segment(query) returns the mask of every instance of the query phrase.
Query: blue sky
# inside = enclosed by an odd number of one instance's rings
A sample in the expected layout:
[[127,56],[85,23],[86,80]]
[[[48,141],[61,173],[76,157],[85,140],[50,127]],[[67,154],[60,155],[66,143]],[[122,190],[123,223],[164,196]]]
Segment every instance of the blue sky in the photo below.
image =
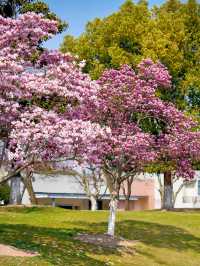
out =
[[[46,42],[44,46],[50,49],[54,49],[59,48],[60,43],[62,42],[63,38],[66,34],[70,34],[76,36],[80,35],[84,30],[86,23],[91,20],[97,17],[101,17],[102,18],[118,10],[119,6],[125,1],[123,0],[43,0],[49,5],[51,10],[57,14],[60,18],[68,22],[69,26],[67,30],[61,34],[57,35],[52,39]],[[158,5],[164,1],[162,0],[150,0],[148,5],[152,6],[156,4]]]

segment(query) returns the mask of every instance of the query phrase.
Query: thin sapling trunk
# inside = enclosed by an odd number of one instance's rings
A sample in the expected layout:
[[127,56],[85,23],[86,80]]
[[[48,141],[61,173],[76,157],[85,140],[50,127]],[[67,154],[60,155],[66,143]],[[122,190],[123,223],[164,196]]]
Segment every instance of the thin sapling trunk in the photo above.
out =
[[110,211],[108,223],[108,229],[107,234],[113,237],[114,237],[115,232],[115,228],[116,214],[118,201],[116,195],[111,195],[110,206]]

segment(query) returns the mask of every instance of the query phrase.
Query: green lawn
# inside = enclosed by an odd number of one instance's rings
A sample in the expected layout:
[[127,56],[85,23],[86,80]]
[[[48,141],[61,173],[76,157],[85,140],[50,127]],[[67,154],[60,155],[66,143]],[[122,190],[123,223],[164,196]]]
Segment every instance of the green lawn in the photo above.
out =
[[158,265],[175,266],[200,266],[200,212],[190,212],[186,213],[180,212],[160,212],[156,211],[136,212],[119,212],[117,222],[116,234],[132,240],[139,240],[134,248],[135,254],[131,252],[122,252],[111,249],[107,249],[73,240],[73,236],[80,232],[105,232],[107,224],[107,220],[108,212],[105,211],[92,213],[88,211],[69,211],[57,208],[27,208],[9,209],[0,208],[0,243],[8,244],[20,248],[39,252],[41,256],[32,258],[22,258],[0,257],[0,265],[5,266],[15,266],[19,265],[26,266],[32,265],[37,266],[52,265],[71,266],[75,265],[94,266],[118,265],[125,266],[154,266]]

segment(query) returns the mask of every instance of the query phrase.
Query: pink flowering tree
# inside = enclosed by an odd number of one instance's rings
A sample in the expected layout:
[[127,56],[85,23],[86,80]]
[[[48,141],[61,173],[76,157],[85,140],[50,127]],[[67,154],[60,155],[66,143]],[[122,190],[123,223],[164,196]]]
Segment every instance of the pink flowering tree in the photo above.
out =
[[[0,37],[0,108],[1,114],[0,121],[1,129],[0,134],[0,138],[4,145],[1,156],[1,165],[7,163],[6,167],[9,172],[7,176],[1,177],[1,182],[9,179],[19,173],[25,168],[33,164],[33,160],[25,160],[24,157],[20,160],[26,162],[22,165],[19,161],[19,156],[11,156],[14,146],[14,133],[13,129],[20,128],[20,123],[29,117],[32,119],[32,115],[41,112],[48,115],[48,111],[51,110],[51,122],[53,114],[57,119],[57,121],[66,120],[71,108],[86,101],[88,105],[91,100],[91,107],[95,99],[95,94],[98,87],[96,83],[91,81],[87,75],[81,73],[81,66],[77,65],[73,57],[69,55],[64,55],[56,51],[44,51],[42,52],[37,49],[38,45],[44,38],[51,37],[52,34],[57,32],[57,27],[56,22],[45,19],[41,16],[33,13],[27,13],[14,20],[7,18],[7,19],[0,17]],[[8,143],[11,151],[8,159]],[[32,121],[37,122],[33,119],[30,123],[30,131]],[[49,146],[49,153],[52,148]],[[38,108],[43,108],[40,112]],[[50,115],[45,118],[50,118]]]
[[[28,66],[31,66],[35,56],[37,56],[38,50],[37,51],[38,44],[41,40],[52,35],[52,33],[57,33],[57,27],[56,22],[44,19],[40,16],[30,13],[22,16],[15,20],[13,19],[6,19],[0,16],[0,110],[1,114],[0,119],[0,139],[3,144],[3,148],[1,150],[1,159],[0,166],[5,165],[5,160],[7,163],[6,152],[9,140],[9,135],[12,129],[12,121],[16,120],[24,110],[24,100],[30,100],[30,92],[25,90],[22,83],[21,78]],[[20,178],[16,177],[11,180],[11,188],[20,188]],[[19,203],[21,197],[17,195],[16,200]],[[15,166],[11,163],[10,167],[14,170]]]
[[[146,169],[146,166],[153,162],[158,164],[162,163],[171,166],[170,170],[166,171],[165,176],[172,171],[177,175],[187,178],[192,178],[193,174],[191,162],[199,159],[199,149],[200,141],[198,132],[192,132],[195,127],[195,123],[172,105],[159,99],[156,95],[158,89],[170,89],[171,82],[168,72],[164,66],[159,63],[154,64],[151,60],[144,60],[138,67],[135,72],[127,66],[123,66],[120,70],[106,70],[98,81],[100,88],[98,92],[98,105],[92,114],[89,114],[89,119],[98,123],[102,126],[106,126],[110,128],[110,132],[106,140],[102,145],[102,150],[94,151],[90,160],[100,164],[104,172],[111,197],[110,206],[110,214],[108,230],[108,234],[114,235],[115,216],[120,185],[127,179]],[[165,191],[166,203],[171,196],[168,192],[167,185]],[[89,113],[79,112],[82,118],[86,118]]]
[[[142,131],[148,132],[153,138],[155,142],[154,150],[157,156],[156,164],[159,165],[161,164],[166,166],[161,170],[164,170],[165,189],[164,194],[164,208],[168,209],[172,207],[172,187],[171,183],[172,173],[177,176],[181,176],[187,179],[192,179],[194,172],[192,169],[192,163],[200,158],[199,150],[199,132],[194,132],[196,125],[193,121],[178,110],[171,104],[160,100],[156,95],[157,91],[160,89],[166,89],[170,90],[170,77],[166,69],[160,64],[155,64],[150,60],[144,60],[138,67],[137,72],[135,73],[125,67],[121,69],[120,73],[113,70],[106,72],[103,76],[103,82],[106,82],[108,87],[114,82],[114,88],[122,87],[125,93],[128,87],[130,88],[130,93],[126,99],[127,109],[122,109],[121,115],[128,114]],[[119,97],[115,96],[114,100],[119,99],[123,99],[123,95],[119,95]],[[107,95],[104,99],[109,99]],[[117,89],[116,94],[120,93]],[[109,110],[109,116],[110,114],[111,107]],[[116,108],[119,108],[119,103]]]

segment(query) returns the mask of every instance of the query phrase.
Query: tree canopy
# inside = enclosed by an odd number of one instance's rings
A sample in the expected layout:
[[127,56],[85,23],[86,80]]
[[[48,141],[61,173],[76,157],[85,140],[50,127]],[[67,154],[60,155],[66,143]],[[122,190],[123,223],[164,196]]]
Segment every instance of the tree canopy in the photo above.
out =
[[98,78],[105,68],[118,68],[124,64],[128,64],[134,68],[142,59],[147,58],[158,60],[168,68],[171,75],[172,75],[174,88],[173,92],[167,93],[159,93],[164,100],[168,100],[176,103],[179,107],[184,108],[188,103],[188,97],[190,97],[190,105],[196,106],[197,102],[199,103],[200,81],[199,74],[200,68],[199,64],[200,48],[200,4],[195,0],[188,0],[185,4],[177,0],[169,0],[159,7],[156,6],[149,10],[147,1],[140,1],[136,4],[129,0],[127,0],[118,11],[102,19],[97,18],[87,23],[85,31],[78,38],[68,35],[65,37],[60,49],[64,52],[68,51],[78,55],[81,60],[85,59],[86,63],[84,71],[90,74],[93,79]]

